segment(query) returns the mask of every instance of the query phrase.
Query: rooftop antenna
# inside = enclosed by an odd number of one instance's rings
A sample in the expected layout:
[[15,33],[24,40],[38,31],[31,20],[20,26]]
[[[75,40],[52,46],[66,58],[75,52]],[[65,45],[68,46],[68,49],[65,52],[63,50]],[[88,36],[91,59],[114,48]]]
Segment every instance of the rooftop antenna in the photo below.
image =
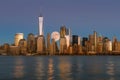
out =
[[42,14],[42,7],[40,7],[40,17],[44,16]]

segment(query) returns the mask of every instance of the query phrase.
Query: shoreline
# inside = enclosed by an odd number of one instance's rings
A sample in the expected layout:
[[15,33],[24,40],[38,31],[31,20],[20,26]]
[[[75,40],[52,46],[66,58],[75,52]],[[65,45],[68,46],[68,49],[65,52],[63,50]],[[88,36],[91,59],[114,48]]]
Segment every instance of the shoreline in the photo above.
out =
[[88,54],[90,55],[83,54],[85,55],[81,54],[71,55],[67,54],[61,55],[62,54],[58,55],[59,54],[51,55],[46,55],[42,54],[32,55],[33,54],[29,55],[10,55],[4,54],[0,54],[0,56],[120,56],[120,54]]

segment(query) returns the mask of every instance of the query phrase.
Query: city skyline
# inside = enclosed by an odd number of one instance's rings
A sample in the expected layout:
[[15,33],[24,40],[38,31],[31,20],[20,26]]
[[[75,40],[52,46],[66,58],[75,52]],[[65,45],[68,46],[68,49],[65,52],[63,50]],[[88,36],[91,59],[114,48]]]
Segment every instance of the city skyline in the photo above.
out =
[[112,39],[108,39],[110,38],[105,36],[99,34],[99,33],[94,30],[93,33],[94,34],[89,34],[88,37],[80,37],[79,35],[75,35],[71,33],[71,29],[67,27],[64,25],[61,26],[59,32],[55,31],[51,33],[47,32],[47,36],[44,35],[44,24],[43,26],[44,20],[44,18],[41,14],[38,18],[39,25],[38,28],[38,34],[36,35],[32,34],[34,33],[29,33],[26,39],[25,40],[24,33],[16,33],[14,36],[14,42],[13,44],[5,43],[4,44],[0,46],[0,55],[27,55],[25,56],[32,55],[30,56],[35,55],[119,55],[120,53],[120,42],[115,35],[114,35]]
[[33,0],[19,1],[12,0],[10,1],[0,1],[0,13],[1,11],[0,18],[0,24],[1,28],[0,30],[1,34],[0,39],[0,44],[7,43],[12,43],[14,42],[13,39],[15,33],[21,32],[25,34],[25,38],[30,33],[38,34],[38,15],[39,17],[41,12],[42,13],[44,17],[44,32],[46,36],[47,32],[53,33],[51,32],[55,31],[59,31],[60,26],[65,25],[70,28],[71,28],[73,34],[80,35],[78,36],[85,37],[83,36],[88,37],[88,35],[92,33],[93,29],[94,30],[101,34],[110,38],[111,40],[114,35],[118,36],[117,37],[119,41],[120,40],[119,31],[120,22],[119,24],[120,19],[120,15],[119,17],[120,12],[119,5],[120,1],[107,0],[103,1],[105,0],[98,1],[94,0],[89,1],[87,0],[74,1],[74,3],[72,0],[62,1],[64,0],[58,1],[53,0],[51,1],[47,0],[47,1],[40,0],[36,0],[32,1]]

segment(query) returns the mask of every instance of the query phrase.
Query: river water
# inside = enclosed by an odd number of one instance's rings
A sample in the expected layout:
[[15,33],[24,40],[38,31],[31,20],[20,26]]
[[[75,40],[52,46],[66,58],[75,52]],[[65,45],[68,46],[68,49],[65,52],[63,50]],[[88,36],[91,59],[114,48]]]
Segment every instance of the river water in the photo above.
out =
[[0,80],[120,80],[120,56],[0,56]]

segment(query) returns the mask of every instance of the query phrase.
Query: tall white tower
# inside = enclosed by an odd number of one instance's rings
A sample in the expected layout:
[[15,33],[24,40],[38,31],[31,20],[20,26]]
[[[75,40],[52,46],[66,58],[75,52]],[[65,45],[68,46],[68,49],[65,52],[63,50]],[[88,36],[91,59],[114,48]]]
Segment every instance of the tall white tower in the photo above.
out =
[[40,15],[39,20],[39,35],[43,35],[43,17],[44,16]]

